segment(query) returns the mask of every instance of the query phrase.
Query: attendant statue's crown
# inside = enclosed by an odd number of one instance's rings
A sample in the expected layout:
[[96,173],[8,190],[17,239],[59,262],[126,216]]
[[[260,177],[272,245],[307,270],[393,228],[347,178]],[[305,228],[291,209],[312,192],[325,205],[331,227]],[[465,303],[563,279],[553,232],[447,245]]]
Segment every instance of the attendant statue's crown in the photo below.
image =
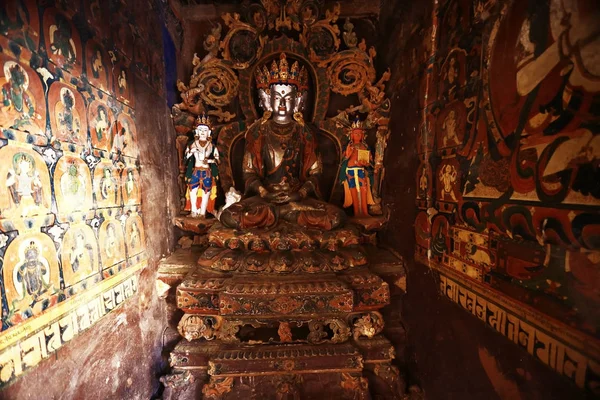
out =
[[203,114],[197,117],[195,124],[195,128],[197,128],[199,126],[207,126],[212,132],[212,124],[209,117],[207,115]]
[[351,130],[366,130],[366,122],[361,120],[357,115],[351,125]]
[[270,71],[265,64],[256,70],[256,83],[258,89],[269,89],[270,86],[274,84],[285,84],[297,86],[298,91],[304,91],[308,89],[308,77],[307,72],[304,66],[300,68],[297,61],[294,62],[290,69],[285,53],[281,53],[279,64],[274,59],[271,65]]

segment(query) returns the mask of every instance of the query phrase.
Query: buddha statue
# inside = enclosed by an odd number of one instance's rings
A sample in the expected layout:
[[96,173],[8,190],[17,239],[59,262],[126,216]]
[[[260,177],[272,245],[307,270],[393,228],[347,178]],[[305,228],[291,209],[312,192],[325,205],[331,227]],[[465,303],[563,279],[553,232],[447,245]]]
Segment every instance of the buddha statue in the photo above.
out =
[[304,66],[300,69],[297,61],[289,68],[285,53],[281,53],[279,63],[274,60],[270,70],[265,66],[257,69],[256,80],[260,101],[260,105],[264,112],[263,117],[251,125],[245,134],[245,147],[243,163],[243,176],[245,189],[243,199],[227,208],[220,214],[220,220],[225,226],[237,229],[260,228],[269,228],[275,226],[280,219],[302,227],[330,230],[340,226],[346,218],[344,211],[319,199],[318,181],[323,167],[318,153],[315,134],[303,120],[301,112],[308,88],[308,76]]

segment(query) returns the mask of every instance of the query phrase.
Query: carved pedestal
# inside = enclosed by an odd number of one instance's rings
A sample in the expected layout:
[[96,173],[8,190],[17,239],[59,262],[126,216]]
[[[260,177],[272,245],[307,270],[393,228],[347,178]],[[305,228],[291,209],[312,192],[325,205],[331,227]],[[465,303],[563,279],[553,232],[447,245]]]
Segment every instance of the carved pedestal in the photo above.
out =
[[209,248],[180,250],[160,265],[158,285],[167,301],[174,302],[177,310],[171,315],[182,338],[170,353],[171,372],[160,380],[166,385],[165,398],[299,398],[334,398],[338,399],[403,398],[406,384],[393,361],[396,349],[383,335],[384,319],[380,310],[390,303],[390,286],[375,271],[379,273],[401,293],[405,287],[405,272],[401,261],[391,253],[369,244],[370,238],[353,225],[329,232],[313,231],[281,222],[276,229],[237,231],[216,224],[208,233]]

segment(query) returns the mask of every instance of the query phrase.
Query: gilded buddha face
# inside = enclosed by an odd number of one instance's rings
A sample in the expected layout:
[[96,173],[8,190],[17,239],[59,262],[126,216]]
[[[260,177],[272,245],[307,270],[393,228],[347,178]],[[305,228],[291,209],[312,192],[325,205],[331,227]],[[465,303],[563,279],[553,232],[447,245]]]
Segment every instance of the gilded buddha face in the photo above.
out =
[[274,84],[270,86],[271,98],[271,105],[274,118],[273,116],[274,121],[281,124],[285,124],[291,122],[296,107],[297,97],[297,91],[295,86],[284,84]]

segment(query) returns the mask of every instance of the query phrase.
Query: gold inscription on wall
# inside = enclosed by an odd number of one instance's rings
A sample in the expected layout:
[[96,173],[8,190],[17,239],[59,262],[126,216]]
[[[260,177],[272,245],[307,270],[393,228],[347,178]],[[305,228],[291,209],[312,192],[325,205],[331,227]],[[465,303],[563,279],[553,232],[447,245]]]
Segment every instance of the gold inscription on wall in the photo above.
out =
[[481,320],[488,326],[500,333],[554,370],[570,379],[579,387],[600,396],[600,360],[589,357],[577,350],[574,346],[559,339],[558,335],[554,335],[530,322],[526,322],[514,313],[506,310],[490,299],[465,287],[460,283],[444,275],[440,273],[440,288],[441,294],[457,304]]
[[92,326],[101,318],[113,310],[137,292],[138,284],[138,271],[143,268],[144,264],[140,263],[111,278],[102,281],[99,285],[48,310],[37,318],[29,320],[6,331],[0,338],[0,388],[50,356],[77,335]]

